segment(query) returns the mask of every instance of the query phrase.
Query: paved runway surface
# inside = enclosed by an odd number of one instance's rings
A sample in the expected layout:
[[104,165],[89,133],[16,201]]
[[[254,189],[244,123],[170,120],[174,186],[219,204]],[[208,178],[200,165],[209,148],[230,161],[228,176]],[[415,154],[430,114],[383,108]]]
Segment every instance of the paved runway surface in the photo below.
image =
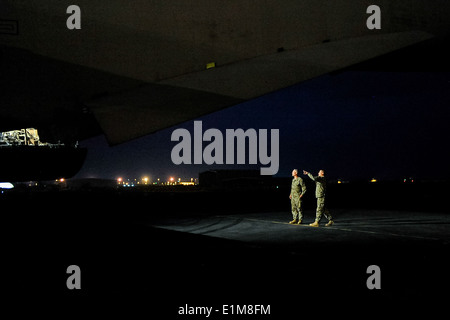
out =
[[[202,243],[211,243],[207,248],[196,258],[211,263],[219,273],[236,274],[228,279],[230,283],[221,285],[230,289],[231,283],[252,284],[255,290],[248,289],[252,295],[258,296],[265,291],[267,300],[275,301],[291,316],[291,306],[300,301],[301,305],[329,305],[331,309],[338,307],[341,314],[345,314],[345,308],[378,306],[372,311],[379,315],[388,310],[405,315],[425,309],[430,305],[440,306],[446,295],[441,292],[449,283],[447,275],[449,265],[448,258],[450,238],[450,215],[442,213],[361,210],[353,209],[333,212],[336,224],[325,228],[326,218],[318,229],[307,225],[313,221],[314,211],[306,211],[303,225],[289,225],[290,214],[285,212],[241,214],[226,214],[185,218],[164,219],[153,223],[155,227],[180,233],[200,236]],[[369,276],[366,268],[371,265],[380,266],[382,290],[369,290],[366,283]],[[224,256],[235,256],[236,261],[243,262],[237,270],[213,251],[215,247],[223,251]],[[231,249],[224,250],[214,244],[220,239],[232,241]],[[180,245],[180,249],[197,250],[191,246]]]
[[450,214],[412,212],[361,210],[353,209],[334,212],[336,223],[330,227],[325,227],[326,219],[322,219],[320,228],[309,227],[309,223],[313,222],[314,212],[306,212],[304,222],[300,225],[292,225],[288,223],[290,217],[289,213],[283,212],[243,214],[237,215],[219,215],[207,217],[166,219],[154,225],[165,229],[222,238],[270,245],[275,244],[291,246],[301,246],[303,242],[336,245],[336,241],[343,245],[355,243],[402,242],[432,241],[450,243]]
[[[14,203],[17,211],[4,215],[7,254],[3,260],[4,290],[9,293],[8,298],[22,306],[33,303],[46,310],[79,310],[85,315],[93,309],[103,314],[114,314],[119,310],[125,311],[127,318],[136,310],[147,319],[159,313],[161,319],[188,318],[177,314],[180,306],[211,306],[219,310],[224,305],[270,305],[272,314],[251,319],[283,319],[298,318],[313,311],[321,314],[359,318],[364,315],[415,315],[419,308],[427,311],[432,305],[432,313],[441,312],[446,305],[450,265],[448,259],[450,236],[450,215],[445,213],[348,209],[332,211],[336,223],[332,226],[315,228],[306,226],[314,220],[314,210],[305,210],[304,225],[289,225],[290,212],[241,213],[221,211],[182,214],[174,211],[166,215],[162,211],[132,210],[149,203],[146,196],[114,198],[109,195],[57,193],[58,199],[49,194],[30,194],[26,201],[4,199],[4,207]],[[67,289],[67,267],[74,264],[81,268],[82,289],[74,292]],[[378,265],[381,271],[381,289],[367,289],[367,267]],[[223,315],[216,313],[210,319],[225,319]],[[192,316],[188,319],[201,319],[205,316]]]

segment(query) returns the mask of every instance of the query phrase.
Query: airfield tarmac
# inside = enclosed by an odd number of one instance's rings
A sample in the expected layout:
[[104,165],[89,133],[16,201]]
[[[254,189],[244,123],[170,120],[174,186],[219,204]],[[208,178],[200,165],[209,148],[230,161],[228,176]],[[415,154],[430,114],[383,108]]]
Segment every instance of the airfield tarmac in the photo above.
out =
[[[226,214],[186,218],[164,219],[153,224],[157,228],[194,235],[207,239],[226,239],[233,242],[236,248],[241,247],[236,257],[246,262],[242,271],[254,276],[271,288],[277,288],[275,296],[281,299],[285,310],[290,310],[289,305],[294,301],[300,300],[302,305],[318,303],[337,307],[356,305],[368,307],[375,313],[387,310],[409,313],[408,305],[414,305],[415,312],[429,305],[439,305],[447,296],[442,294],[449,282],[446,276],[449,265],[447,257],[450,239],[450,218],[449,214],[380,210],[347,209],[332,212],[336,223],[330,227],[325,227],[326,219],[322,220],[319,229],[307,225],[314,221],[314,211],[306,210],[303,225],[289,225],[290,214],[285,212],[274,212],[243,214]],[[369,290],[366,283],[369,275],[366,268],[371,265],[378,265],[381,271],[381,290]],[[255,279],[255,293],[268,292],[261,287],[259,281]],[[223,251],[227,255],[233,255],[233,249]],[[242,251],[252,252],[247,257]],[[274,292],[269,290],[272,297]],[[244,276],[242,282],[246,281]]]
[[288,222],[291,218],[289,213],[283,212],[220,215],[166,219],[156,223],[156,227],[177,231],[248,242],[263,245],[283,245],[293,249],[301,247],[304,243],[322,245],[327,244],[334,245],[338,242],[343,245],[355,243],[364,243],[371,244],[383,242],[395,243],[412,241],[446,243],[450,243],[450,214],[429,213],[373,210],[351,209],[347,210],[340,210],[333,213],[336,224],[330,227],[324,227],[327,221],[324,217],[319,228],[310,227],[309,223],[314,221],[315,213],[310,211],[306,213],[302,225],[290,225]]
[[[159,314],[161,319],[186,318],[177,314],[179,306],[211,306],[219,310],[222,305],[271,305],[271,314],[257,318],[287,319],[315,308],[322,314],[342,315],[359,317],[364,314],[417,314],[418,308],[438,314],[444,309],[447,297],[449,261],[450,215],[444,212],[428,212],[357,209],[341,209],[332,211],[336,223],[332,226],[315,228],[307,225],[314,220],[314,209],[304,211],[304,225],[290,225],[291,214],[287,211],[240,212],[223,210],[216,212],[174,212],[165,214],[160,210],[137,210],[149,202],[149,195],[105,193],[48,192],[16,195],[1,199],[5,208],[15,203],[14,212],[4,212],[3,222],[7,243],[3,264],[4,290],[9,293],[8,300],[28,305],[33,302],[45,310],[77,310],[82,313],[95,309],[102,314],[114,314],[120,310],[128,314],[135,311],[144,316]],[[69,265],[78,265],[81,270],[81,290],[67,290],[66,283],[68,276],[66,270]],[[369,290],[366,283],[369,276],[366,269],[372,265],[380,266],[382,288]],[[223,320],[224,316],[215,313],[210,318]]]

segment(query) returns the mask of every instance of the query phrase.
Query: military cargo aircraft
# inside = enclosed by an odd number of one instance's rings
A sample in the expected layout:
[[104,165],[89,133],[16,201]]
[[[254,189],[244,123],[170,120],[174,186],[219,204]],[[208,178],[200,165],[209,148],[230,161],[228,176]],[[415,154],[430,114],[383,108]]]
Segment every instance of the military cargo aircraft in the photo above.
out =
[[[0,132],[36,127],[45,141],[61,141],[69,146],[82,139],[103,133],[111,145],[119,144],[313,78],[401,50],[400,60],[429,61],[438,56],[448,37],[450,5],[444,0],[375,1],[345,0],[330,1],[320,0],[257,1],[249,0],[141,0],[132,2],[123,0],[73,1],[62,0],[28,1],[5,0],[0,3]],[[52,176],[61,177],[56,171]]]

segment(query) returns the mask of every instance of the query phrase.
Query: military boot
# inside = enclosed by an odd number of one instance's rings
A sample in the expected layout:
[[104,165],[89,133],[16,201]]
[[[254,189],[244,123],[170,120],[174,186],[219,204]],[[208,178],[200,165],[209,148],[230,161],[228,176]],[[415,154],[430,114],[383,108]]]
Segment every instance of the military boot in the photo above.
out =
[[317,220],[315,222],[310,224],[309,226],[315,227],[319,227],[319,224]]
[[288,223],[290,224],[294,224],[298,223],[298,220],[296,219],[293,220]]
[[302,220],[298,220],[297,224],[300,225],[302,222]]
[[329,222],[324,226],[328,227],[333,225],[334,224],[333,220],[329,220]]

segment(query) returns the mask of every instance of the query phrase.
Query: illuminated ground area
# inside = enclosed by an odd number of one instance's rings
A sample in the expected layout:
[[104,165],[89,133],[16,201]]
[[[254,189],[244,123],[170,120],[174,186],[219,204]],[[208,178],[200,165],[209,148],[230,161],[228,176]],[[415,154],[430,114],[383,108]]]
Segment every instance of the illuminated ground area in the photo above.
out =
[[[188,214],[178,210],[186,199],[208,199],[211,194],[193,195],[102,192],[59,192],[12,193],[0,199],[4,208],[12,208],[2,214],[6,244],[3,262],[4,288],[9,294],[7,299],[24,303],[37,302],[41,307],[53,309],[61,306],[89,310],[94,306],[102,312],[114,313],[117,308],[144,311],[143,315],[166,314],[168,319],[177,317],[178,306],[191,305],[219,307],[223,304],[271,304],[271,318],[282,319],[314,306],[328,306],[319,311],[347,315],[354,304],[377,313],[391,312],[414,313],[418,307],[426,309],[432,304],[435,311],[443,307],[446,297],[442,292],[448,288],[450,217],[447,213],[357,209],[341,209],[332,211],[336,222],[331,228],[288,225],[290,211],[243,213],[198,203]],[[80,266],[82,277],[82,290],[72,292],[66,288],[67,267],[74,264]],[[368,278],[367,267],[377,264],[381,270],[381,290],[368,290],[366,283]],[[307,225],[314,220],[314,209],[307,208],[304,221]],[[166,214],[167,203],[173,208]],[[194,213],[197,206],[202,214]]]
[[342,244],[388,242],[393,244],[398,242],[413,241],[434,241],[438,243],[450,243],[450,215],[435,213],[425,213],[414,212],[362,210],[353,209],[333,212],[336,223],[331,227],[324,226],[327,221],[324,217],[321,222],[321,227],[315,228],[309,227],[309,223],[313,222],[315,213],[311,211],[305,212],[304,222],[300,225],[291,225],[287,222],[291,219],[290,214],[285,212],[220,215],[208,217],[186,218],[166,219],[154,225],[165,229],[222,238],[269,245],[276,244],[297,247],[303,243],[328,244],[338,241]]
[[[431,303],[439,307],[444,298],[441,290],[450,283],[446,276],[449,265],[447,254],[450,242],[450,215],[443,213],[432,213],[399,211],[350,209],[333,211],[336,223],[331,227],[325,227],[326,219],[322,220],[320,228],[314,228],[307,225],[314,220],[314,210],[305,210],[304,225],[291,225],[287,222],[291,219],[289,212],[238,214],[225,214],[207,217],[167,219],[154,223],[160,229],[176,231],[176,235],[185,234],[196,235],[205,242],[210,242],[209,248],[215,248],[215,242],[225,238],[235,245],[223,252],[224,256],[235,256],[239,275],[228,280],[232,283],[237,279],[254,285],[254,291],[248,288],[241,288],[257,296],[276,297],[279,304],[290,314],[292,301],[310,304],[318,303],[339,308],[339,313],[345,314],[344,304],[350,308],[352,304],[369,308],[375,314],[379,315],[386,311],[407,314],[423,310]],[[382,271],[382,290],[367,290],[366,281],[369,276],[366,272],[369,265],[378,265]],[[219,264],[230,267],[227,258],[219,258],[216,252],[209,255]],[[414,308],[406,310],[403,306],[414,303]],[[322,312],[330,311],[324,308]]]

